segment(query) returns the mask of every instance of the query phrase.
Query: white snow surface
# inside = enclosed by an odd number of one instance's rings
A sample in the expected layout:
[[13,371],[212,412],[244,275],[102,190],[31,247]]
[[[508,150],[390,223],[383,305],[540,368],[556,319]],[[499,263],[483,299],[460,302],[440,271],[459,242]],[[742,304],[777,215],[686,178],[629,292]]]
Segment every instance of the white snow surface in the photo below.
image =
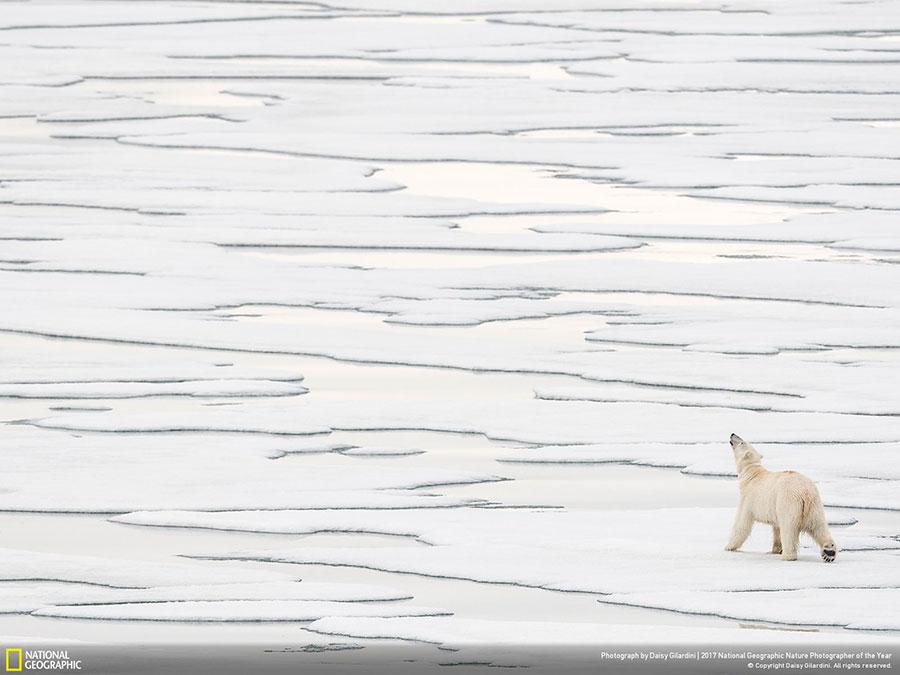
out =
[[[900,241],[897,234],[900,99],[896,59],[900,14],[890,0],[689,2],[537,0],[350,0],[340,3],[209,3],[9,0],[0,17],[0,501],[0,612],[89,620],[310,622],[322,633],[444,642],[651,640],[662,626],[686,641],[758,639],[735,620],[898,633],[900,467]],[[767,528],[759,526],[741,554],[722,552],[737,495],[728,437],[734,431],[758,446],[769,469],[797,469],[817,481],[841,550],[835,565],[824,565],[807,541],[796,564],[769,557]],[[533,616],[480,614],[452,592],[417,598],[396,572],[441,584],[455,578],[544,595]],[[78,518],[155,542],[120,561],[90,554],[89,543],[51,536],[76,522]],[[597,594],[597,615],[623,605],[647,608],[645,626],[555,615],[558,591]],[[360,575],[296,583],[308,566],[341,566]],[[20,513],[47,525],[43,540],[12,526]],[[187,560],[178,528],[202,528]],[[713,628],[696,623],[695,613],[720,622]]]

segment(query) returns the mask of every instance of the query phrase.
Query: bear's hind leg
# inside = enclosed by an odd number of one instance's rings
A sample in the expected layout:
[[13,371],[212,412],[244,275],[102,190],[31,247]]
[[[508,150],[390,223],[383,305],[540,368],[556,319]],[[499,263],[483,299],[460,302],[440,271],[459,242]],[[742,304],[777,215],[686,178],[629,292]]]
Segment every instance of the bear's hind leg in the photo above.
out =
[[771,552],[773,554],[782,554],[782,546],[780,528],[776,522],[773,526],[773,542]]
[[826,523],[823,518],[821,522],[816,522],[814,526],[809,532],[820,548],[820,555],[825,562],[832,562],[836,559],[837,548]]
[[787,514],[786,517],[779,519],[778,527],[782,536],[782,546],[781,559],[787,561],[793,561],[797,560],[797,554],[799,543],[800,527],[799,514]]

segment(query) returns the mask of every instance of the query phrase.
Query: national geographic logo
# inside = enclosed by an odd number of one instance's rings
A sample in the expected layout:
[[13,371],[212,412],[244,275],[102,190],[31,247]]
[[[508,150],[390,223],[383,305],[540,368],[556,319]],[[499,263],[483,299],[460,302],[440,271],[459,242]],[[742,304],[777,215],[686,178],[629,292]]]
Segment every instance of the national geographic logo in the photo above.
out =
[[5,653],[5,670],[8,672],[20,672],[24,669],[22,667],[23,657],[23,650],[20,648],[6,648]]
[[67,650],[25,650],[19,647],[6,647],[4,660],[5,672],[51,671],[82,671],[82,660],[70,658]]

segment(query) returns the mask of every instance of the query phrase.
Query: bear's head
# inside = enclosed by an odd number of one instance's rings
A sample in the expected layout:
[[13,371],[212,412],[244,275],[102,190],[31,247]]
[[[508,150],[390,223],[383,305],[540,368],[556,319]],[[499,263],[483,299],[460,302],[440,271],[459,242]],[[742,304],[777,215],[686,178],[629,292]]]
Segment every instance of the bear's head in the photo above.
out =
[[730,438],[730,442],[734,456],[735,462],[739,472],[745,468],[755,464],[759,464],[763,456],[756,451],[754,447],[732,432]]

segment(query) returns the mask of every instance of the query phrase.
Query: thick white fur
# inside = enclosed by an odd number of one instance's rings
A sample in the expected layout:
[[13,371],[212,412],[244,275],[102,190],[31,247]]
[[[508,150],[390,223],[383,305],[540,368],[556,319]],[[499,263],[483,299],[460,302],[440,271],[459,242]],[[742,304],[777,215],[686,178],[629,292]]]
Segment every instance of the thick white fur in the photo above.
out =
[[760,461],[762,457],[752,446],[733,433],[730,440],[739,476],[740,501],[730,539],[726,547],[727,551],[736,551],[746,540],[755,522],[767,523],[773,526],[773,540],[772,553],[781,554],[781,560],[796,561],[800,532],[807,532],[820,547],[822,559],[831,563],[835,558],[837,549],[829,531],[820,495],[814,483],[808,477],[793,471],[771,472],[764,468]]

